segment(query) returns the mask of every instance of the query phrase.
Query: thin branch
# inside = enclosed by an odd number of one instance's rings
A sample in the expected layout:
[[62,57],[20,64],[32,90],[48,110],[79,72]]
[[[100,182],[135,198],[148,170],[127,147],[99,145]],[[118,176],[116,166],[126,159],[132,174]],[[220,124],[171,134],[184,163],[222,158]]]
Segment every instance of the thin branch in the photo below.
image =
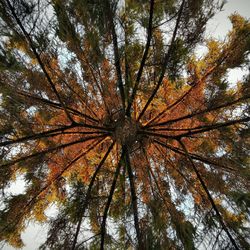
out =
[[153,178],[155,184],[159,193],[161,199],[162,199],[165,206],[170,215],[172,216],[172,212],[170,208],[168,203],[169,203],[162,191],[160,186],[159,185],[159,179],[158,181],[153,171],[150,166],[151,165],[148,165],[150,172],[150,173]]
[[75,247],[77,248],[75,249],[79,249],[79,247],[88,241],[94,238],[95,238],[101,234],[99,233],[96,234],[83,241]]
[[194,163],[192,159],[189,155],[187,150],[185,146],[181,140],[178,140],[179,143],[183,149],[186,155],[186,156],[190,162],[194,171],[195,172],[198,179],[203,188],[206,193],[209,200],[215,212],[222,227],[224,231],[225,231],[231,242],[235,248],[235,249],[240,250],[231,234],[228,229],[215,203],[206,185]]
[[165,198],[165,197],[162,192],[157,179],[155,175],[153,169],[152,171],[151,165],[147,156],[145,149],[143,149],[143,153],[147,163],[147,166],[149,170],[149,175],[150,173],[153,178],[157,188],[162,199],[165,205],[167,210],[168,210],[170,213],[169,208],[167,204],[168,203],[166,199]]
[[61,133],[65,131],[66,130],[71,129],[77,127],[77,124],[71,124],[73,125],[66,126],[56,129],[45,131],[40,133],[34,134],[13,140],[11,140],[5,141],[0,143],[0,147],[10,145],[27,141],[34,140],[51,136],[59,135],[58,134],[57,132],[61,132]]
[[215,248],[217,243],[219,239],[220,234],[224,231],[223,230],[222,228],[217,234],[216,238],[213,244],[211,249],[213,249],[211,250],[217,249]]
[[[226,170],[230,172],[236,173],[237,170],[233,168],[223,165],[210,159],[204,157],[197,154],[195,154],[188,152],[189,155],[192,159],[200,161],[206,164],[207,164],[219,167]],[[185,155],[185,152],[184,152],[180,149],[176,147],[174,147],[170,145],[157,140],[154,140],[154,142],[160,145],[165,148],[170,149],[172,151],[181,155]]]
[[91,195],[91,191],[98,173],[105,162],[111,151],[115,143],[115,140],[109,147],[106,153],[100,162],[95,171],[93,175],[89,184],[88,189],[86,193],[85,200],[82,206],[82,214],[80,219],[78,222],[76,231],[74,237],[74,239],[71,250],[74,250],[77,243],[77,239],[80,231],[80,229],[82,222],[83,216],[84,218],[85,211],[89,203],[89,202]]
[[[189,185],[193,185],[193,183],[191,183],[189,179],[177,168],[175,166],[171,160],[166,158],[166,157],[164,153],[157,144],[155,144],[157,145],[153,144],[155,148],[156,148],[169,164],[174,170],[178,172],[178,173]],[[164,168],[167,170],[168,170],[165,165],[164,164]],[[155,143],[157,142],[155,141],[154,141]]]
[[95,136],[91,136],[83,138],[82,138],[79,140],[64,144],[47,149],[39,152],[34,153],[30,155],[25,156],[7,163],[1,165],[1,167],[5,167],[13,165],[22,161],[24,161],[31,158],[47,154],[57,150],[59,150],[73,145],[85,142],[89,140],[94,140],[92,139],[100,138],[105,136],[107,135],[99,135]]
[[40,56],[37,51],[29,34],[25,29],[21,21],[16,14],[15,11],[14,7],[11,4],[9,0],[6,0],[7,4],[8,5],[10,10],[18,25],[22,31],[26,38],[32,51],[34,54],[48,82],[57,98],[64,110],[69,120],[73,123],[74,123],[74,121],[70,115],[67,109],[58,92],[54,84],[45,67],[42,61]]
[[42,188],[36,193],[26,205],[22,208],[22,212],[9,224],[5,226],[2,230],[3,233],[7,228],[9,228],[14,222],[16,226],[17,225],[25,213],[27,208],[31,205],[36,203],[37,198],[49,187],[63,175],[71,166],[88,153],[93,149],[106,138],[102,138],[95,143],[93,144],[82,153],[76,157],[68,164],[51,180]]
[[180,22],[182,13],[183,11],[185,0],[183,0],[181,4],[180,8],[176,22],[175,28],[173,33],[170,45],[168,51],[165,56],[164,61],[162,65],[161,74],[159,78],[158,82],[156,86],[144,107],[140,114],[138,118],[138,122],[141,119],[145,112],[155,96],[162,83],[167,67],[169,59],[171,55],[176,37]]
[[[96,76],[93,68],[85,55],[83,54],[84,59],[87,65],[87,66],[89,69],[94,80],[98,90],[99,91],[103,101],[103,103],[107,112],[108,113],[109,113],[109,109],[106,102],[103,91],[103,89],[100,85]],[[102,81],[102,78],[98,67],[98,74],[101,81]]]
[[141,134],[142,134],[150,136],[163,138],[168,139],[176,139],[180,136],[174,136],[162,134],[152,132],[144,130],[139,130],[138,133]]
[[[60,104],[56,103],[53,102],[39,97],[33,96],[23,92],[18,91],[18,94],[31,98],[40,102],[46,103],[47,105],[55,107],[59,109],[61,109],[61,108]],[[80,123],[74,122],[74,124],[76,124],[79,126],[87,127],[88,128],[97,129],[105,131],[111,131],[114,129],[105,127],[95,125],[87,124],[86,122],[82,122]],[[91,120],[95,122],[98,122],[98,120],[97,120],[92,117],[82,113],[74,109],[66,107],[71,112],[75,113],[83,117]]]
[[124,156],[124,152],[122,152],[121,158],[116,169],[113,180],[109,194],[107,203],[106,204],[103,216],[103,218],[101,226],[101,242],[100,249],[103,250],[104,250],[104,245],[106,230],[106,222],[110,205],[111,205],[111,203],[115,189],[118,176],[120,172],[121,166],[122,166],[121,161],[122,160]]
[[[78,97],[82,104],[86,107],[88,111],[94,115],[97,119],[91,117],[85,114],[83,114],[84,116],[89,117],[93,120],[97,122],[98,122],[98,117],[95,113],[87,104],[87,103],[79,93],[78,94],[71,85],[67,83],[68,82],[61,77],[62,76],[57,76],[69,89],[70,90]],[[89,62],[87,60],[87,64],[90,69],[91,67],[91,72],[94,78],[94,72],[93,74],[92,69]],[[82,54],[82,51],[81,52]]]
[[170,110],[177,105],[183,101],[191,92],[194,88],[202,82],[216,70],[223,62],[227,57],[229,55],[224,55],[219,61],[218,59],[218,63],[207,71],[198,81],[194,81],[191,83],[192,87],[188,90],[178,99],[167,107],[153,118],[144,126],[146,127],[153,123],[154,121],[158,120],[169,110]]
[[110,128],[101,126],[93,125],[81,122],[82,123],[78,123],[76,124],[85,128],[97,129],[98,130],[104,131],[108,133],[112,132],[113,130],[114,132],[114,128]]
[[177,105],[182,101],[186,98],[185,97],[189,95],[189,94],[195,86],[194,84],[191,88],[178,99],[173,103],[167,107],[153,118],[148,122],[146,123],[144,127],[147,127],[155,121],[160,119],[168,110],[170,110]]
[[152,29],[155,29],[167,23],[168,22],[172,21],[178,14],[179,12],[178,10],[173,16],[159,24],[152,27]]
[[106,2],[108,16],[111,27],[112,37],[114,52],[115,59],[115,63],[116,71],[118,79],[118,85],[120,92],[123,109],[125,112],[125,94],[123,85],[121,68],[120,61],[119,49],[118,44],[116,32],[114,22],[114,15],[110,5],[110,1],[109,0],[105,0],[105,4]]
[[104,134],[107,132],[101,131],[71,131],[69,132],[62,132],[63,135],[68,134],[85,135],[96,134]]
[[196,131],[190,131],[186,133],[182,134],[179,135],[180,138],[185,137],[186,137],[201,133],[206,132],[217,129],[230,126],[237,124],[238,124],[250,121],[250,117],[246,117],[246,118],[239,119],[226,122],[219,123],[212,125],[206,125],[198,127],[197,126],[198,130]]
[[237,124],[248,122],[250,119],[250,117],[245,117],[245,118],[233,120],[225,122],[215,123],[215,124],[196,126],[198,127],[182,128],[177,129],[175,128],[149,128],[149,130],[144,130],[147,131],[185,131],[189,131],[185,133],[177,136],[182,137],[187,137],[192,135],[217,129],[224,127],[231,126]]
[[[22,91],[17,91],[17,95],[18,94],[22,96],[27,97],[31,99],[35,100],[39,102],[41,102],[49,106],[53,107],[57,109],[64,109],[61,105],[60,103],[53,102],[49,100],[39,97],[31,95],[28,93]],[[65,106],[65,107],[68,111],[74,115],[75,115],[86,118],[94,122],[98,122],[98,120],[86,114],[84,114],[80,112],[79,111],[69,107]]]
[[153,14],[154,4],[154,0],[151,0],[150,3],[150,13],[148,26],[147,33],[148,33],[147,37],[147,41],[145,47],[144,53],[141,61],[140,66],[138,71],[136,80],[131,97],[129,99],[127,108],[126,113],[127,116],[130,116],[130,110],[138,89],[139,84],[143,71],[148,54],[150,43],[152,36],[152,30]]
[[138,214],[137,199],[136,190],[135,188],[134,177],[130,162],[130,158],[129,155],[128,150],[124,145],[123,149],[125,154],[125,161],[127,168],[130,185],[130,189],[132,202],[133,209],[134,219],[135,228],[138,242],[138,248],[139,250],[143,250],[144,249],[143,247],[142,236],[140,231]]
[[156,127],[165,125],[170,124],[177,122],[194,117],[195,116],[204,114],[210,112],[220,109],[228,107],[243,101],[249,99],[250,97],[250,95],[246,95],[246,96],[241,97],[233,101],[226,103],[213,107],[208,108],[198,111],[192,113],[181,117],[170,120],[169,120],[155,124],[149,126],[146,128]]
[[[97,70],[101,85],[100,87],[99,85],[100,90],[99,91],[101,94],[103,101],[103,103],[105,107],[107,114],[109,114],[110,116],[110,111],[109,106],[106,101],[105,99],[105,95],[103,89],[104,86],[105,88],[105,81],[104,81],[100,71],[99,67],[97,67]],[[107,88],[108,95],[112,96],[110,95],[112,95],[109,88]]]

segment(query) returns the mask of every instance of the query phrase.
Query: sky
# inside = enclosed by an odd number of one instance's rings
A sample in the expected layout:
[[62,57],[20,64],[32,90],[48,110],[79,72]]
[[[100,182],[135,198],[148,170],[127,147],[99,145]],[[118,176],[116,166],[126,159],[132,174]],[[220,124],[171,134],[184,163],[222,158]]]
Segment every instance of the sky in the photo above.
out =
[[[231,27],[231,23],[228,17],[230,14],[237,13],[248,19],[250,19],[250,0],[227,0],[227,2],[221,12],[216,14],[214,18],[209,22],[207,29],[207,35],[222,40],[224,39],[228,31]],[[228,80],[233,84],[242,79],[243,76],[247,73],[250,68],[246,69],[235,69],[231,70],[228,74]]]
[[[223,39],[231,27],[231,24],[228,18],[229,15],[236,12],[246,18],[250,19],[250,0],[228,0],[223,9],[220,13],[216,14],[214,18],[208,23],[207,31],[206,35],[214,37],[218,39]],[[36,250],[40,244],[44,242],[46,238],[46,232],[45,234],[46,229],[44,225],[40,226],[36,224],[31,224],[27,228],[27,230],[23,233],[22,238],[26,246],[21,249],[26,250]],[[235,69],[230,71],[228,75],[228,79],[233,83],[235,83],[242,78],[246,71],[241,69]],[[23,183],[20,178],[15,185],[14,183],[10,188],[11,192],[16,194],[21,192],[23,189]],[[5,245],[0,249],[5,250],[13,250],[16,249],[9,246]]]
[[216,14],[214,18],[209,23],[207,32],[211,34],[214,38],[215,37],[223,39],[227,33],[231,26],[231,24],[228,18],[229,15],[236,12],[243,16],[249,19],[250,17],[250,1],[248,0],[227,0],[227,2],[224,7],[222,11],[222,12]]

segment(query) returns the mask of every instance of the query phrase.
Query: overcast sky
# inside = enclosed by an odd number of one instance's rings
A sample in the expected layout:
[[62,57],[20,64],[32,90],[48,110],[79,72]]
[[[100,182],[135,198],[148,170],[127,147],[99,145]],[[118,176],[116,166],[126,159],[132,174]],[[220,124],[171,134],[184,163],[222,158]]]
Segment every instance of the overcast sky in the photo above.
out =
[[250,17],[250,0],[227,0],[227,2],[224,7],[222,12],[216,14],[215,18],[209,22],[208,31],[208,33],[218,38],[219,38],[223,39],[230,28],[231,24],[228,18],[229,15],[236,12],[245,17],[249,19]]
[[[236,12],[249,19],[250,19],[250,0],[228,0],[224,7],[222,12],[218,13],[209,23],[207,30],[207,34],[217,38],[223,39],[227,33],[231,26],[228,16],[232,13]],[[36,250],[41,243],[44,242],[46,235],[45,231],[46,231],[44,226],[30,225],[25,232],[22,237],[26,246],[22,250]],[[234,82],[241,79],[244,73],[245,72],[239,69],[234,69],[236,70],[231,71],[229,75],[229,79]],[[12,190],[15,192],[19,192],[22,188],[21,180],[19,185],[13,185]],[[6,250],[13,250],[15,249],[6,245],[1,249]]]

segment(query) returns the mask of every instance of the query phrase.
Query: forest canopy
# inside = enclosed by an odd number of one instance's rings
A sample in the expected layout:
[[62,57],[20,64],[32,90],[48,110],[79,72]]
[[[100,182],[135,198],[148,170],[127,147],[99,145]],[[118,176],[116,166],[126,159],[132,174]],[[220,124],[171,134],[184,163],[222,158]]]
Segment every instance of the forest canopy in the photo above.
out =
[[[207,23],[215,14],[223,9],[224,1],[215,0],[0,0],[0,183],[1,193],[0,216],[0,241],[18,248],[24,247],[21,235],[31,222],[42,223],[48,229],[46,240],[38,249],[156,249],[219,249],[250,249],[250,170],[249,165],[250,73],[236,83],[230,82],[227,76],[230,70],[248,67],[250,47],[250,21],[235,13],[230,16],[232,27],[223,40],[205,36]],[[18,195],[7,191],[10,185],[21,176],[25,183],[25,190]],[[56,209],[56,215],[52,216],[46,211],[52,208]],[[204,51],[202,55],[196,52],[201,45]]]

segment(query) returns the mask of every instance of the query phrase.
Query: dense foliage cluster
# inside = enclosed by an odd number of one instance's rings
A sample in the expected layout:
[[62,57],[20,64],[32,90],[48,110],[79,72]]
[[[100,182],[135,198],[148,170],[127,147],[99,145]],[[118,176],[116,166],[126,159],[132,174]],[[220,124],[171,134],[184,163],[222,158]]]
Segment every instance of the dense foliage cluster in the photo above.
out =
[[[1,201],[0,220],[0,240],[16,247],[22,247],[21,234],[32,220],[48,225],[47,240],[39,249],[245,249],[249,249],[250,168],[249,164],[250,76],[235,84],[229,83],[227,76],[229,70],[247,66],[250,49],[250,22],[237,14],[230,15],[232,27],[224,41],[203,37],[209,19],[224,6],[222,2],[213,0],[49,0],[0,0],[0,147],[1,160],[0,175]],[[25,183],[25,192],[15,195],[6,191],[11,183],[21,176]],[[57,215],[52,217],[46,212],[52,207],[56,207]],[[197,48],[202,45],[204,52],[202,56],[196,55]]]

